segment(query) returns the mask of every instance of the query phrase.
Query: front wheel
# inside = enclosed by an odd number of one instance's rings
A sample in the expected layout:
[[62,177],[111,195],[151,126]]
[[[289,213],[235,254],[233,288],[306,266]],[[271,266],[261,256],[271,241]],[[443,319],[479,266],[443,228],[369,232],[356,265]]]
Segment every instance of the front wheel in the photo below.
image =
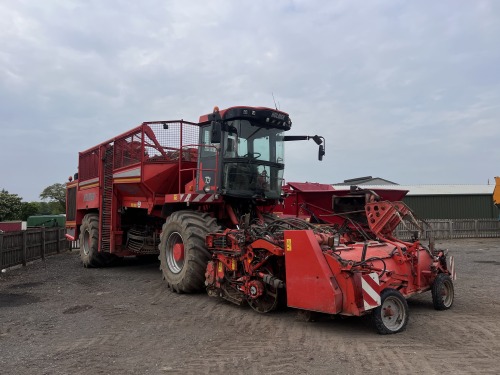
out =
[[452,306],[454,299],[454,286],[451,277],[446,274],[442,273],[438,274],[432,285],[432,289],[431,289],[434,308],[437,310],[444,310],[448,309]]
[[409,319],[409,312],[407,302],[406,300],[400,292],[394,289],[385,289],[381,294],[381,305],[376,308],[373,313],[373,318],[375,326],[379,334],[392,334],[404,331]]
[[206,248],[205,243],[205,238],[207,234],[218,230],[216,219],[211,217],[206,213],[201,213],[193,211],[179,211],[172,214],[166,221],[163,227],[161,237],[159,258],[161,262],[161,268],[164,278],[172,290],[178,293],[189,293],[203,290],[205,287],[205,273],[210,254]]

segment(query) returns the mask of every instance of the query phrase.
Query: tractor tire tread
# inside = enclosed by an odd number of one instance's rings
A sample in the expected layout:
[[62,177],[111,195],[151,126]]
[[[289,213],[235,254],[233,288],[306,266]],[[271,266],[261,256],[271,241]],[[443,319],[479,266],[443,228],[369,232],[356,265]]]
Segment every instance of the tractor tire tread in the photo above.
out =
[[[91,213],[86,215],[85,215],[82,221],[80,233],[80,254],[83,265],[86,268],[97,268],[110,265],[118,258],[112,254],[98,252],[99,230],[99,216],[95,213]],[[89,248],[89,253],[87,254],[83,253],[84,239],[84,234],[88,230],[91,241]]]
[[[431,291],[433,304],[435,310],[439,310],[440,311],[449,309],[452,306],[454,298],[454,288],[452,280],[449,275],[444,273],[439,273],[436,277],[431,287]],[[443,288],[446,288],[447,284],[451,289],[451,300],[448,304],[443,297]]]
[[[171,215],[167,219],[163,226],[160,241],[160,256],[161,270],[169,288],[176,293],[191,293],[200,291],[204,289],[205,274],[207,263],[210,258],[210,254],[205,246],[205,237],[208,233],[217,231],[219,228],[215,219],[206,213],[201,213],[194,211],[184,210],[175,212]],[[180,272],[177,275],[170,271],[166,259],[168,235],[176,231],[182,232],[182,237],[184,242],[185,256],[185,261]]]
[[[409,320],[409,311],[407,302],[403,295],[395,289],[387,288],[382,291],[381,296],[381,305],[374,309],[372,318],[375,327],[378,333],[382,335],[399,333],[405,330]],[[405,320],[402,325],[396,330],[392,330],[385,325],[382,316],[382,309],[385,299],[391,296],[397,298],[402,304],[404,310],[405,316]]]

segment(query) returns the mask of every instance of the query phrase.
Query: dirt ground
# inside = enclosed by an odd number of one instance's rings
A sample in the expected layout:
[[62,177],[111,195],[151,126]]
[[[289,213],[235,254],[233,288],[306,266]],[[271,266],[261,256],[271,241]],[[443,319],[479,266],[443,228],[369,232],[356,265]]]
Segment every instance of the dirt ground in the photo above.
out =
[[82,268],[77,251],[57,255],[21,268],[8,270],[0,276],[0,374],[202,374],[207,373],[244,374],[345,374],[378,373],[445,374],[498,373],[500,349],[500,239],[474,239],[439,242],[439,247],[448,248],[456,258],[458,278],[455,284],[456,300],[449,311],[434,311],[429,293],[409,299],[410,320],[406,331],[395,335],[383,336],[376,334],[368,318],[325,319],[312,323],[301,322],[293,309],[262,315],[246,307],[239,307],[203,294],[193,295],[178,295],[170,292],[161,278],[157,262],[130,258],[115,268],[89,269]]

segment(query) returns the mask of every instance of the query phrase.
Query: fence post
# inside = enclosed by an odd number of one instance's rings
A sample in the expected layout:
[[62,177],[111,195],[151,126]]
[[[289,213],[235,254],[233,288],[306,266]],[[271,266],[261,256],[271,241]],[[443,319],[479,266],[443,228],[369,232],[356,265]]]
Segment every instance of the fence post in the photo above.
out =
[[449,238],[452,239],[453,239],[453,221],[451,220],[448,221],[449,225]]
[[41,258],[44,262],[45,261],[46,245],[46,230],[45,226],[42,227],[41,236]]
[[4,238],[3,233],[0,233],[0,270],[3,269],[3,242]]
[[59,227],[57,229],[56,236],[57,242],[56,251],[59,255],[60,251],[60,233],[61,231]]
[[478,221],[477,219],[475,220],[474,221],[475,237],[478,238],[479,236],[479,228]]
[[27,260],[27,231],[25,230],[23,231],[22,232],[22,240],[23,244],[22,247],[22,265],[25,266],[26,266]]

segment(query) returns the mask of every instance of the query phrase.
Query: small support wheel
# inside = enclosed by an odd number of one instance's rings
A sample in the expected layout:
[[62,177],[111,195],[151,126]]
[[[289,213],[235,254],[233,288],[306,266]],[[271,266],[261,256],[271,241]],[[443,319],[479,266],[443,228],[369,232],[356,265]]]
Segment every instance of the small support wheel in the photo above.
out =
[[448,309],[452,306],[454,299],[454,286],[451,278],[448,274],[440,273],[435,279],[432,285],[432,289],[431,289],[434,308],[437,310],[444,310]]
[[394,289],[387,288],[381,292],[381,305],[374,310],[373,315],[374,324],[379,334],[392,334],[404,331],[406,328],[409,318],[409,313],[407,301],[400,292]]
[[250,299],[248,302],[249,306],[254,310],[260,313],[267,313],[276,309],[278,305],[279,297],[278,289],[266,284],[262,296],[255,299]]

